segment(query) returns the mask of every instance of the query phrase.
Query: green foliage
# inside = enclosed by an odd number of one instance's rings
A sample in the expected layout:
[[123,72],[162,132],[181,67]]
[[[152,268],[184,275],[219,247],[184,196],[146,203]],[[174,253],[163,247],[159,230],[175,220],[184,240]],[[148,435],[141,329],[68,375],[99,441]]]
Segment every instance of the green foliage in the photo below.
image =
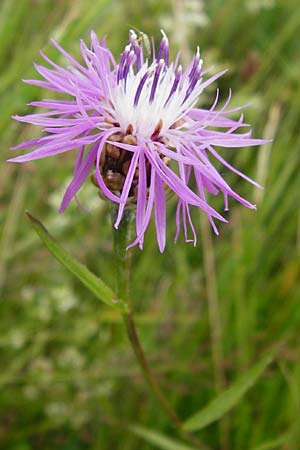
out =
[[195,448],[190,447],[183,443],[176,440],[170,438],[160,433],[144,427],[133,425],[129,427],[129,430],[146,441],[152,444],[157,448],[163,450],[195,450]]
[[269,354],[245,373],[228,388],[212,400],[209,404],[186,420],[183,429],[189,431],[195,431],[203,428],[221,418],[231,409],[240,402],[243,396],[257,381],[271,361],[273,356]]
[[[227,404],[226,413],[197,432],[196,436],[209,448],[217,450],[300,449],[300,362],[299,358],[300,296],[300,212],[299,208],[300,114],[299,1],[212,0],[204,4],[205,17],[193,4],[200,6],[201,2],[153,0],[138,3],[132,0],[1,0],[0,5],[0,134],[2,157],[0,184],[1,199],[0,214],[0,448],[7,450],[104,450],[149,450],[155,448],[180,448],[181,437],[175,436],[167,419],[147,390],[125,336],[119,312],[104,305],[50,255],[36,235],[24,213],[27,208],[41,218],[58,242],[95,274],[101,274],[105,284],[114,288],[111,233],[108,206],[100,200],[92,184],[85,184],[78,198],[92,210],[91,214],[81,211],[74,202],[62,216],[57,212],[63,191],[72,176],[74,154],[67,154],[22,166],[4,163],[11,155],[9,147],[38,135],[41,130],[11,121],[11,115],[29,112],[28,102],[49,97],[50,93],[23,83],[20,79],[35,77],[32,62],[40,62],[39,48],[62,65],[66,62],[48,42],[53,36],[71,53],[79,57],[79,38],[88,39],[89,30],[94,29],[99,36],[107,34],[110,47],[118,56],[126,40],[129,27],[135,27],[157,37],[162,26],[169,33],[173,56],[181,46],[184,33],[192,50],[199,44],[207,67],[213,64],[231,69],[219,83],[222,99],[227,98],[229,87],[233,89],[232,107],[252,102],[245,112],[246,122],[253,124],[253,135],[273,138],[274,144],[260,148],[223,150],[222,156],[265,186],[260,192],[223,169],[222,174],[239,192],[257,204],[257,212],[249,211],[231,201],[228,225],[220,225],[220,237],[213,237],[198,212],[194,211],[200,238],[196,249],[184,243],[173,244],[175,207],[174,198],[169,201],[167,251],[161,256],[155,244],[154,226],[147,232],[144,251],[133,250],[132,300],[135,307],[140,337],[152,366],[168,399],[182,419],[188,418],[223,392],[255,367],[269,348],[280,346],[274,362],[264,371],[246,394]],[[213,102],[215,85],[202,100],[207,107]],[[214,207],[222,209],[222,199],[211,198]],[[128,422],[140,425],[130,430]]]
[[117,295],[102,281],[100,277],[95,275],[87,269],[87,267],[81,264],[63,249],[48,232],[41,222],[27,211],[27,215],[31,222],[33,227],[43,243],[57,260],[75,276],[79,279],[81,283],[87,287],[93,294],[107,305],[113,308],[116,308],[121,311],[126,311],[126,304],[122,302],[122,300],[117,298]]

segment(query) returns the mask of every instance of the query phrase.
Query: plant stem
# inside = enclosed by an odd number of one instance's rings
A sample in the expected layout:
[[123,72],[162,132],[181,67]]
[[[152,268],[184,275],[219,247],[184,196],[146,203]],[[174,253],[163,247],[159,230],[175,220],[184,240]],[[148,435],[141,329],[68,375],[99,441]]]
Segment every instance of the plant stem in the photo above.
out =
[[123,317],[126,328],[127,334],[135,354],[137,360],[143,373],[144,377],[148,384],[151,390],[162,406],[175,428],[180,428],[181,424],[180,420],[175,413],[167,400],[163,394],[149,366],[145,355],[140,344],[134,320],[133,316],[131,312],[127,313],[129,314],[124,314]]
[[[174,428],[178,431],[181,436],[201,450],[206,447],[196,438],[188,433],[182,431],[182,425],[181,421],[173,409],[164,395],[149,365],[139,339],[130,302],[129,290],[131,259],[131,252],[125,249],[132,238],[131,234],[133,221],[133,211],[127,207],[124,212],[122,221],[119,226],[118,230],[113,229],[114,254],[115,258],[116,290],[119,297],[127,303],[128,307],[127,311],[122,314],[123,319],[129,341],[131,345],[145,380],[153,394],[160,404],[167,415]],[[112,211],[112,223],[114,223],[116,214],[116,209],[113,204]]]
[[[137,360],[147,383],[153,393],[160,403],[167,414],[174,427],[178,428],[182,425],[179,419],[162,392],[150,368],[140,343],[133,315],[132,308],[130,304],[129,289],[130,280],[131,252],[125,250],[131,238],[132,218],[133,212],[130,208],[126,208],[118,230],[113,230],[116,280],[116,289],[118,296],[126,301],[128,306],[128,311],[123,313],[123,319],[127,334]],[[112,221],[114,222],[115,212],[115,207],[112,211]]]
[[[115,289],[118,296],[129,304],[129,290],[130,280],[131,258],[131,252],[125,250],[130,241],[132,233],[132,219],[133,212],[130,208],[125,208],[122,220],[117,230],[113,228],[113,238],[115,275],[116,284]],[[116,217],[117,209],[114,203],[111,208],[111,213],[112,225],[114,224]]]
[[[200,214],[200,221],[203,240],[202,241],[206,290],[208,302],[209,324],[210,324],[211,342],[214,375],[214,380],[216,393],[219,393],[223,391],[226,385],[226,381],[223,363],[224,358],[222,344],[222,330],[220,314],[219,300],[217,290],[217,280],[215,268],[215,255],[210,226],[206,216],[204,214]],[[223,417],[219,424],[220,436],[220,449],[225,450],[229,448],[229,424],[228,417]]]

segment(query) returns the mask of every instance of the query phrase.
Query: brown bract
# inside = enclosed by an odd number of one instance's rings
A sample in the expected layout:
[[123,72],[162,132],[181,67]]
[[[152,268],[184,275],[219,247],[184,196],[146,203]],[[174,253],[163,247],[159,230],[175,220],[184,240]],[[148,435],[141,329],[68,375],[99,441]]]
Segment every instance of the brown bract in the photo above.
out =
[[[111,142],[122,143],[129,145],[137,145],[137,138],[132,134],[133,130],[132,125],[129,125],[125,133],[114,133],[107,138],[108,142],[105,143],[101,155],[99,167],[104,182],[108,189],[120,197],[132,160],[133,152],[122,149]],[[138,174],[138,166],[135,171],[129,193],[128,199],[129,203],[135,204],[137,199]],[[151,138],[153,140],[160,140],[159,136],[162,126],[162,121],[160,120],[157,125]],[[147,183],[147,187],[149,188],[151,175],[151,166],[148,160],[145,159]],[[99,187],[99,186],[95,172],[90,178],[95,186]],[[162,155],[159,155],[165,164],[169,166],[170,159]],[[104,199],[100,191],[99,193],[100,197]]]

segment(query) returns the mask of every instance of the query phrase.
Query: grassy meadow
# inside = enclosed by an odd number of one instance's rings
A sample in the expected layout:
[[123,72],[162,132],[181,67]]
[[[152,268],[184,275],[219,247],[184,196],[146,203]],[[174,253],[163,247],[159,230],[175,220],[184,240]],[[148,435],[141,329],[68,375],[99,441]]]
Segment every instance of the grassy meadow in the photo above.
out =
[[[0,134],[1,150],[0,203],[0,450],[196,450],[300,450],[300,42],[300,8],[298,0],[144,0],[0,0]],[[153,222],[146,235],[144,250],[134,249],[131,294],[139,335],[152,369],[171,405],[183,421],[217,398],[217,408],[222,407],[222,392],[250,371],[271,349],[276,349],[273,360],[231,407],[194,432],[195,445],[173,428],[160,405],[149,391],[131,349],[119,313],[104,306],[71,274],[54,259],[36,235],[25,214],[27,209],[42,221],[55,238],[75,257],[114,288],[114,273],[109,205],[100,199],[92,183],[86,183],[79,193],[79,200],[90,208],[91,214],[81,211],[74,201],[63,215],[58,214],[61,197],[72,176],[74,152],[22,165],[6,163],[11,154],[10,147],[40,134],[40,128],[14,122],[10,116],[34,111],[27,104],[32,101],[50,97],[50,93],[21,82],[24,78],[35,78],[34,62],[41,63],[40,48],[61,65],[66,62],[48,41],[52,36],[71,54],[79,58],[79,39],[89,40],[89,30],[94,29],[100,37],[107,34],[109,47],[117,57],[126,43],[129,28],[133,27],[159,39],[161,27],[168,33],[173,57],[181,47],[183,63],[199,44],[206,67],[215,64],[215,70],[228,68],[226,75],[207,90],[202,100],[203,107],[211,106],[217,86],[221,91],[221,102],[227,98],[230,87],[233,91],[232,106],[251,104],[245,111],[245,122],[253,124],[253,136],[273,139],[273,143],[257,148],[219,150],[225,158],[264,186],[260,191],[222,167],[222,175],[242,195],[257,204],[257,211],[249,210],[230,200],[229,224],[219,224],[220,237],[213,235],[205,216],[195,209],[193,213],[199,239],[196,247],[185,243],[182,235],[174,246],[176,198],[170,199],[167,212],[167,250],[161,255],[155,241],[155,230]],[[212,205],[222,211],[222,198],[211,198]]]

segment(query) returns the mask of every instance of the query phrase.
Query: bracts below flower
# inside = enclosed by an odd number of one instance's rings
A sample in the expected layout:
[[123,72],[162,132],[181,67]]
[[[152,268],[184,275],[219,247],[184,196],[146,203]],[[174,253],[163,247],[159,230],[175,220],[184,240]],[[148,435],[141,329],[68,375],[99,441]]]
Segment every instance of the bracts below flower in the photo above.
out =
[[71,64],[67,69],[56,64],[41,52],[42,56],[52,69],[35,64],[36,69],[45,80],[23,80],[28,83],[70,96],[68,100],[48,100],[32,102],[32,106],[46,108],[48,112],[13,117],[19,121],[42,126],[45,136],[18,145],[14,150],[36,147],[32,152],[8,160],[15,162],[26,162],[66,152],[70,150],[77,150],[73,178],[64,195],[59,212],[65,210],[92,171],[92,179],[105,198],[118,204],[118,212],[114,228],[119,226],[125,208],[129,203],[136,206],[136,238],[129,247],[136,245],[142,248],[147,227],[154,210],[157,239],[160,251],[164,251],[166,240],[166,189],[173,191],[178,198],[176,217],[176,242],[182,222],[186,241],[188,241],[188,225],[192,231],[193,241],[196,245],[196,234],[191,217],[190,206],[200,207],[206,215],[216,233],[215,219],[226,222],[225,218],[207,203],[206,194],[223,194],[226,211],[228,207],[228,196],[233,198],[248,208],[256,207],[234,192],[214,166],[212,158],[251,183],[258,186],[254,181],[233,167],[216,151],[215,146],[228,148],[261,145],[267,141],[251,138],[251,132],[241,133],[236,131],[245,126],[242,115],[238,121],[228,117],[241,108],[228,109],[231,93],[223,108],[216,110],[219,92],[209,110],[194,108],[203,90],[226,72],[224,70],[204,80],[203,63],[198,49],[190,64],[184,71],[178,63],[179,56],[170,64],[168,39],[164,33],[157,52],[153,48],[151,62],[147,56],[140,40],[134,32],[130,31],[129,42],[122,53],[118,65],[103,39],[100,43],[94,32],[91,32],[91,48],[81,41],[81,49],[84,65],[79,63],[53,40],[53,44]]

